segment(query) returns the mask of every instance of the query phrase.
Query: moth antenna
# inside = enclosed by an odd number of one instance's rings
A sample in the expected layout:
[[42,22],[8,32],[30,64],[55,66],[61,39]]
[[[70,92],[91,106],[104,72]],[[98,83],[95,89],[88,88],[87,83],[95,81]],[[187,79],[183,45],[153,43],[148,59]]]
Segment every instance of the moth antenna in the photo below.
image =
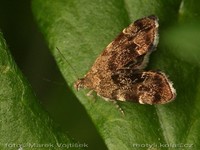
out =
[[56,48],[62,57],[70,67],[73,71],[74,72],[77,79],[79,79],[77,75],[77,73],[70,63],[69,62],[64,56],[61,52],[57,46]]

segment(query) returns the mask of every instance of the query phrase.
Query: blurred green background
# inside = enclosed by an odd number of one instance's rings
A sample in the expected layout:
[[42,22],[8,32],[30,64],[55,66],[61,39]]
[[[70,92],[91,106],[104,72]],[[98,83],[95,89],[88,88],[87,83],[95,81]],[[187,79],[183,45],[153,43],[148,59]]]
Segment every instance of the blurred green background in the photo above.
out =
[[21,70],[26,78],[27,78],[40,102],[43,107],[50,115],[57,124],[73,138],[81,143],[85,143],[89,145],[89,149],[107,149],[103,141],[97,132],[95,128],[87,114],[84,108],[78,101],[67,86],[64,79],[59,71],[55,62],[49,51],[41,34],[35,23],[31,10],[31,0],[20,0],[16,1],[10,0],[0,0],[0,29],[4,36],[6,40],[10,50],[18,66]]
[[[79,102],[67,86],[56,64],[45,43],[45,41],[35,23],[31,10],[31,0],[20,0],[16,1],[10,0],[0,0],[0,29],[4,36],[15,60],[25,77],[27,78],[40,102],[43,107],[50,115],[61,129],[69,134],[75,141],[79,141],[81,143],[85,143],[89,145],[89,149],[107,149],[104,143],[87,114],[83,106]],[[165,27],[172,27],[172,28],[161,30],[160,36],[162,40],[160,42],[160,49],[166,49],[173,53],[177,62],[186,62],[188,66],[194,67],[198,66],[199,70],[200,49],[199,51],[200,44],[199,39],[200,39],[199,9],[197,4],[197,8],[191,7],[192,11],[191,11],[186,2],[185,9],[183,8],[179,13],[177,24],[181,24],[185,26],[174,25],[174,29],[170,24],[164,24]],[[194,104],[199,101],[199,93],[192,92],[199,87],[199,81],[195,81],[195,85],[190,84],[187,80],[189,86],[194,88],[188,88],[186,84],[180,85],[186,92],[179,90],[187,96],[189,94],[194,95],[195,99]],[[180,72],[180,80],[178,83],[182,83],[190,73],[187,67],[185,64],[173,68],[181,68],[173,72]],[[165,19],[173,21],[170,17]],[[154,58],[158,56],[155,55],[150,58]],[[191,108],[195,110],[194,106],[189,108]],[[177,76],[173,78],[179,79]],[[181,111],[183,109],[179,106]],[[184,11],[185,15],[182,15]],[[191,12],[197,12],[195,13],[189,13]],[[169,58],[168,61],[172,61]],[[165,65],[168,65],[167,61]],[[185,78],[181,76],[186,76]]]

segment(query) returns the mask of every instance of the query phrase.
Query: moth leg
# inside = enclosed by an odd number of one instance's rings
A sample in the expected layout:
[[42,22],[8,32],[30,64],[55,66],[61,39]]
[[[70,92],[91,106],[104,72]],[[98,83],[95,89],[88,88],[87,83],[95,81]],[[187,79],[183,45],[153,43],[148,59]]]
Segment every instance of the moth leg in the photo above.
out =
[[116,100],[110,100],[120,112],[124,117],[125,115],[125,114],[123,110],[119,105]]
[[124,117],[125,115],[123,109],[120,107],[116,100],[111,99],[103,97],[99,95],[101,97],[106,101],[108,102],[112,102],[115,106],[121,113]]
[[93,90],[91,90],[85,95],[89,96],[93,96],[92,95]]

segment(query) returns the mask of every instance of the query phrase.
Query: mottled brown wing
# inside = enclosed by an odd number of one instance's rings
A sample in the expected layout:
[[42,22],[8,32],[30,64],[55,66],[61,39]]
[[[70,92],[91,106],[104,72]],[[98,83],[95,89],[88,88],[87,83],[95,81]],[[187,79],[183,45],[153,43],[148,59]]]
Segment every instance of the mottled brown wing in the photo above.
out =
[[110,81],[112,74],[116,71],[120,69],[141,69],[145,67],[146,62],[145,60],[152,51],[157,44],[158,25],[157,21],[157,17],[153,16],[149,16],[138,20],[131,24],[121,32],[119,36],[115,40],[109,44],[101,54],[95,61],[93,65],[86,75],[81,79],[77,81],[74,85],[76,89],[85,88],[92,89],[99,93],[100,88],[106,88],[105,83]]
[[142,104],[162,104],[167,103],[171,101],[175,98],[176,94],[175,90],[172,86],[172,85],[171,81],[169,81],[164,73],[156,71],[141,71],[123,70],[119,70],[114,74],[112,76],[113,83],[117,85],[118,89],[115,90],[116,100],[126,101],[124,100],[129,101],[138,102]]
[[157,17],[153,16],[149,16],[138,20],[133,23],[123,30],[120,34],[114,41],[110,43],[96,60],[92,67],[84,77],[84,78],[78,80],[74,85],[77,90],[80,88],[87,88],[97,92],[97,94],[107,99],[126,101],[131,101],[138,102],[142,104],[163,104],[175,99],[176,93],[172,86],[171,82],[169,81],[164,73],[156,71],[145,71],[141,70],[146,66],[148,56],[154,49],[157,45],[158,41],[158,26]]
[[[145,60],[148,56],[154,49],[157,45],[158,41],[158,26],[157,17],[153,16],[148,16],[150,17],[143,18],[138,20],[131,24],[126,28],[120,34],[115,40],[108,45],[101,55],[101,63],[103,57],[108,58],[107,64],[109,69],[112,71],[119,70],[117,69],[127,68],[142,69],[146,66],[147,60]],[[98,65],[98,59],[96,62],[97,62]]]

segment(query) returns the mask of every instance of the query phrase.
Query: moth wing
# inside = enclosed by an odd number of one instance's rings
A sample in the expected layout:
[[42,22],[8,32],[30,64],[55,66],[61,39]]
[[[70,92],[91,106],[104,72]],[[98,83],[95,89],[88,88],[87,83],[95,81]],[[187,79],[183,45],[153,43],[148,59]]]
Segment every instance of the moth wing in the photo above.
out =
[[106,62],[110,71],[115,71],[122,68],[126,68],[143,69],[148,61],[147,59],[149,54],[154,50],[157,45],[158,41],[158,21],[157,17],[153,16],[149,16],[138,20],[131,24],[121,32],[115,40],[108,45],[101,55],[101,61],[102,63],[102,58],[108,58]]
[[[146,65],[148,61],[148,57],[152,50],[156,47],[158,39],[158,21],[157,17],[153,16],[149,16],[138,20],[131,24],[120,33],[115,40],[112,41],[104,50],[101,54],[95,61],[93,65],[90,70],[85,77],[85,78],[89,79],[93,79],[94,75],[99,76],[98,78],[106,78],[108,77],[110,72],[114,72],[118,70],[119,69],[142,69],[147,66]],[[99,75],[96,75],[97,71]],[[107,70],[107,72],[104,71]],[[90,74],[91,76],[88,75]]]
[[175,98],[176,94],[176,90],[172,87],[172,83],[168,79],[164,73],[156,71],[139,71],[125,70],[121,70],[112,75],[112,79],[115,84],[116,84],[118,88],[119,89],[115,90],[116,99],[124,101],[131,101],[138,102],[142,104],[162,104],[167,103],[171,101]]

